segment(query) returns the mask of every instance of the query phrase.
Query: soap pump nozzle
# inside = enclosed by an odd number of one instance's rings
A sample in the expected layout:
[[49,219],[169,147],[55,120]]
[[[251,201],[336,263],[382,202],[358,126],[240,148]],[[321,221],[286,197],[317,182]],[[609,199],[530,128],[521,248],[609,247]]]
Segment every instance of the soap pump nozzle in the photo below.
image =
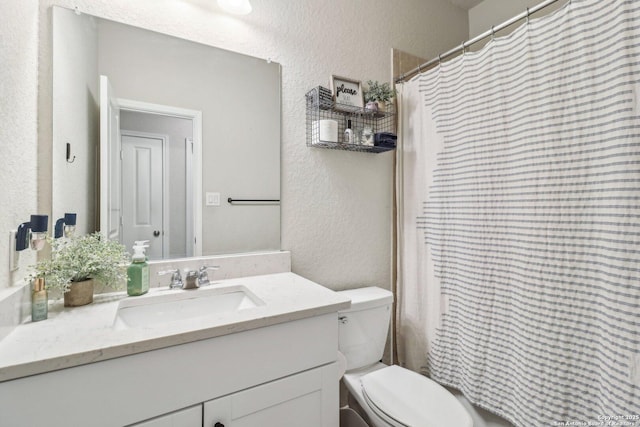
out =
[[132,261],[135,262],[141,262],[146,261],[145,248],[149,248],[149,245],[144,244],[150,242],[147,240],[143,241],[135,241],[133,248],[134,254],[133,252]]

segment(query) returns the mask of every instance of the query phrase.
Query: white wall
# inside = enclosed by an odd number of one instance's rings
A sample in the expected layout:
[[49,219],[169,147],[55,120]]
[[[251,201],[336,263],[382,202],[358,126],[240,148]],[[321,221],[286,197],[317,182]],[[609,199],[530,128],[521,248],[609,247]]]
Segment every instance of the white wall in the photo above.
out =
[[[542,3],[542,0],[484,0],[483,2],[474,7],[469,10],[469,38],[472,38],[502,23],[536,5]],[[546,8],[538,13],[534,17],[548,13],[556,9],[569,0],[560,0],[555,4]]]
[[[15,246],[15,242],[9,242],[9,230],[16,230],[20,223],[28,221],[31,214],[39,213],[37,207],[38,128],[37,124],[38,28],[38,0],[2,0],[0,4],[0,63],[0,140],[0,267],[0,291],[9,284],[17,282],[22,278],[25,268],[14,274],[9,273],[8,265],[10,244]],[[24,250],[20,256],[20,265],[26,267],[35,261],[35,257],[31,250]]]
[[[1,82],[10,85],[11,96],[0,96],[4,120],[1,125],[3,155],[7,140],[21,145],[9,148],[2,161],[27,165],[27,173],[19,177],[9,168],[0,168],[0,181],[21,183],[19,190],[4,191],[0,224],[7,230],[17,226],[17,219],[25,216],[35,208],[37,175],[32,160],[36,151],[35,121],[38,108],[41,113],[42,191],[37,197],[42,206],[50,206],[50,194],[46,194],[47,152],[50,129],[50,84],[45,77],[50,71],[50,5],[77,6],[85,12],[255,56],[272,59],[282,65],[282,249],[291,250],[293,271],[334,289],[376,284],[387,287],[390,280],[392,187],[392,154],[373,155],[307,148],[305,144],[305,92],[318,84],[328,85],[329,75],[335,74],[362,80],[389,80],[390,48],[394,47],[425,57],[432,57],[460,43],[468,34],[467,12],[442,0],[405,0],[401,2],[382,0],[304,0],[252,0],[254,12],[246,17],[236,18],[220,13],[212,0],[136,0],[40,0],[41,80],[37,78],[36,53],[38,46],[36,0],[2,0],[0,33],[3,41],[2,55]],[[6,245],[0,244],[0,283],[6,284]],[[39,109],[35,102],[38,82],[41,92]]]

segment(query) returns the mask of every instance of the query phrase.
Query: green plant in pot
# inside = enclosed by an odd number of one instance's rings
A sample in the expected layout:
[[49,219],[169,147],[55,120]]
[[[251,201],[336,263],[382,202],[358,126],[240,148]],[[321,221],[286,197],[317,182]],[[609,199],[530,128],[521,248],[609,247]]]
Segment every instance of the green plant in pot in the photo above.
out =
[[52,251],[50,259],[40,261],[35,265],[32,277],[44,277],[47,289],[58,289],[64,293],[64,306],[76,306],[85,305],[93,302],[94,281],[110,287],[117,288],[126,283],[126,268],[130,261],[129,254],[125,251],[125,247],[119,243],[108,239],[97,232],[92,234],[66,239],[65,238],[50,240]]
[[[391,88],[390,82],[380,83],[377,81],[368,80],[367,83],[368,88],[364,92],[365,103],[367,103],[366,108],[375,111],[385,111],[387,104],[396,94],[395,89]],[[377,107],[374,107],[373,104],[377,104]]]

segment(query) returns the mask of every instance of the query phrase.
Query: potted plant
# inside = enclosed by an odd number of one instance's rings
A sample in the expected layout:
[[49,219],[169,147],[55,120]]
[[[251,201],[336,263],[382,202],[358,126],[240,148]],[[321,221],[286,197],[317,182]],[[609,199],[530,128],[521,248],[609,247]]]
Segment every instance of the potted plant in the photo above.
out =
[[34,268],[33,277],[45,278],[46,289],[60,289],[64,294],[64,306],[79,306],[91,303],[93,298],[94,281],[116,288],[126,282],[126,267],[130,261],[129,254],[125,252],[125,247],[119,243],[108,239],[97,232],[92,234],[66,239],[62,238],[51,241],[52,251],[51,258],[37,263]]
[[385,111],[387,103],[395,96],[396,92],[390,85],[388,82],[382,84],[377,81],[368,80],[367,85],[368,87],[364,94],[367,109],[374,111]]

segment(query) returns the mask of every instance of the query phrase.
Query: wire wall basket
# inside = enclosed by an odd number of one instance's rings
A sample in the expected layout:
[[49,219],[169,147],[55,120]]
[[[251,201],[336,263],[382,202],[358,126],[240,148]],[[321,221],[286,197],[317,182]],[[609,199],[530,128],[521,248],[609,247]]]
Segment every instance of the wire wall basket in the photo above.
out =
[[[396,145],[383,144],[378,141],[380,134],[392,134],[395,139],[395,110],[392,104],[388,105],[385,111],[373,111],[369,109],[333,103],[330,90],[322,87],[315,87],[306,94],[306,145],[310,147],[329,149],[361,152],[378,153],[394,150]],[[346,141],[345,132],[350,122],[352,131],[351,142]]]

